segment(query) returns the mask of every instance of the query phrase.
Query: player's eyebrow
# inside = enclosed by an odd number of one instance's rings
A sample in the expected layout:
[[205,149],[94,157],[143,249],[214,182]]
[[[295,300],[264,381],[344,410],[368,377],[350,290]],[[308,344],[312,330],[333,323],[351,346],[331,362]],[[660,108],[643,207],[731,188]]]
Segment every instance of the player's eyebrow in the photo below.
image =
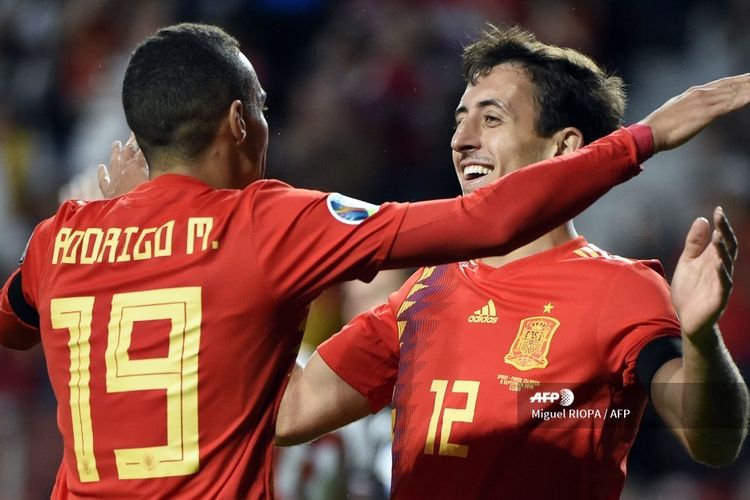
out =
[[[489,99],[484,99],[478,102],[476,106],[478,108],[495,107],[513,117],[514,115],[509,105],[504,101],[497,99],[491,98],[487,98]],[[461,104],[456,108],[455,113],[455,117],[457,118],[459,114],[468,112],[468,109],[466,105]]]

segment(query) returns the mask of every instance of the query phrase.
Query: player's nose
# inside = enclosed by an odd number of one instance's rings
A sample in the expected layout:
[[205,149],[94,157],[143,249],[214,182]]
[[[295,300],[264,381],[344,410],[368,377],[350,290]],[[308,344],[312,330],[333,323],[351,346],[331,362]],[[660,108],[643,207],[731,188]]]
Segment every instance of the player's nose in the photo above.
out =
[[454,132],[451,142],[451,148],[457,152],[464,152],[479,149],[481,145],[480,140],[479,128],[473,122],[473,120],[466,118],[458,124]]

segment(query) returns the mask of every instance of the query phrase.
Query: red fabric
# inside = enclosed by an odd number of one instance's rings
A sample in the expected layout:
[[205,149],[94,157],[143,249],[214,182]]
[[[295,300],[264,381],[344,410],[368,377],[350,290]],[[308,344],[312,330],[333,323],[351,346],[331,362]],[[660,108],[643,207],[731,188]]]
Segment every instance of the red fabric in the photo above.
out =
[[17,317],[9,302],[8,291],[9,285],[16,276],[19,271],[15,271],[9,278],[0,291],[0,345],[16,349],[27,349],[39,343],[40,339],[38,330],[26,324]]
[[[531,165],[507,175],[493,184],[476,191],[470,195],[453,199],[411,204],[390,255],[388,267],[413,267],[492,255],[502,255],[535,239],[579,214],[616,184],[623,182],[639,172],[638,161],[646,159],[651,152],[637,149],[649,146],[643,139],[643,131],[651,131],[647,126],[639,125],[619,130],[572,153]],[[642,138],[637,143],[633,136],[633,130]]]
[[[277,181],[258,181],[243,191],[216,190],[190,177],[165,175],[143,185],[122,198],[84,204],[68,202],[35,232],[22,267],[26,296],[40,313],[42,341],[51,382],[59,405],[59,426],[64,440],[64,456],[53,498],[272,498],[272,450],[275,412],[301,339],[301,325],[306,314],[306,301],[327,285],[345,278],[372,276],[379,267],[400,224],[405,206],[383,207],[377,215],[359,226],[337,222],[326,207],[326,194],[293,189]],[[199,454],[198,473],[155,478],[120,479],[115,450],[166,446],[169,419],[178,422],[174,461],[185,455],[191,439],[197,439]],[[99,479],[81,483],[74,445],[75,429],[82,428],[82,419],[71,408],[71,385],[88,386],[94,458]],[[53,328],[51,305],[56,299],[87,296],[94,300],[90,318],[74,309],[86,309],[77,303],[65,318],[76,318],[74,327]],[[104,229],[99,245],[95,234],[77,238],[66,251],[59,242],[65,230]],[[108,228],[135,228],[126,250],[124,232],[113,251],[104,251]],[[117,317],[113,303],[117,294],[140,293],[159,289],[153,296],[141,295]],[[197,397],[198,434],[180,426],[190,421],[190,409],[179,405]],[[148,475],[158,457],[155,452],[143,451],[139,474]],[[171,255],[134,261],[137,252],[152,254],[171,240]],[[200,305],[169,290],[199,287]],[[199,310],[201,319],[171,333],[172,317],[194,318]],[[71,338],[90,349],[88,355],[80,350],[71,363]],[[211,229],[200,230],[189,218],[211,218]],[[172,373],[166,381],[137,373],[148,371]],[[89,360],[89,381],[81,374],[77,360]],[[135,319],[128,345],[127,327],[119,327],[124,318]],[[199,324],[200,332],[197,354],[188,354]],[[89,343],[80,341],[83,329],[91,324]],[[167,228],[172,220],[171,232],[150,233],[145,228]],[[118,377],[125,389],[112,388],[112,379]],[[192,365],[197,371],[197,384],[189,378]],[[175,364],[165,361],[171,351]],[[112,355],[119,345],[120,357]],[[160,364],[148,369],[147,362]]]
[[[645,263],[614,257],[579,239],[496,269],[483,264],[466,262],[419,270],[387,304],[360,316],[318,349],[325,362],[340,376],[368,398],[374,412],[385,404],[384,395],[393,393],[394,425],[392,498],[472,499],[497,498],[547,499],[551,498],[618,499],[625,476],[626,457],[636,434],[646,397],[633,374],[637,354],[645,343],[660,336],[681,334],[665,279]],[[630,419],[569,418],[544,420],[533,416],[532,410],[558,411],[564,408],[557,402],[531,403],[530,399],[537,391],[559,391],[566,387],[576,395],[571,409],[591,409],[606,413],[613,408],[630,409]],[[476,384],[474,412],[469,410],[469,384]],[[466,457],[451,455],[452,445],[466,446]],[[547,342],[543,334],[553,322],[560,322]],[[432,441],[428,439],[431,420],[435,419]],[[517,338],[526,341],[513,348]]]
[[[118,199],[87,203],[69,202],[35,230],[22,269],[25,299],[39,312],[41,337],[51,381],[59,406],[59,426],[64,442],[64,456],[54,496],[181,498],[239,497],[256,498],[272,496],[271,461],[275,411],[299,344],[308,302],[329,285],[350,278],[370,279],[380,268],[435,261],[441,262],[514,248],[570,218],[613,186],[637,173],[636,143],[626,129],[572,154],[527,168],[465,198],[438,202],[384,205],[358,225],[335,219],[325,193],[295,189],[276,181],[258,181],[242,191],[213,189],[193,178],[165,174]],[[198,472],[162,473],[188,461]],[[115,450],[128,450],[135,455],[117,466]],[[118,480],[128,466],[136,478]],[[198,466],[189,456],[197,440]],[[197,398],[197,411],[186,407]],[[158,454],[170,442],[167,456]],[[88,470],[92,480],[81,482]]]
[[654,146],[653,135],[651,127],[641,124],[634,124],[626,128],[631,132],[636,144],[638,155],[637,153],[638,162],[644,162],[654,154]]

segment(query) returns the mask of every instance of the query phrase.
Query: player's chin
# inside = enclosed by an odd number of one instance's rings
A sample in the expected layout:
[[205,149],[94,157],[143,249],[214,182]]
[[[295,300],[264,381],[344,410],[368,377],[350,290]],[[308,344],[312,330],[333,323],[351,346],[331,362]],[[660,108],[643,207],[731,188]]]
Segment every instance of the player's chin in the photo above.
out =
[[495,179],[489,175],[487,175],[474,179],[469,180],[467,179],[461,179],[460,182],[463,194],[467,195],[479,189],[492,183],[492,181]]

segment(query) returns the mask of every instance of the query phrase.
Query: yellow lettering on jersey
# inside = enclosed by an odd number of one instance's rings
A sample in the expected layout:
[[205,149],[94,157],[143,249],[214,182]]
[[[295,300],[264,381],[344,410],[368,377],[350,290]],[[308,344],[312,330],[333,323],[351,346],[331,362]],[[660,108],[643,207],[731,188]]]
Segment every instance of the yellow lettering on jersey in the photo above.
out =
[[58,232],[56,236],[55,241],[52,259],[52,264],[58,264],[65,253],[68,246],[70,242],[70,237],[72,232],[72,228],[62,227]]
[[61,262],[65,264],[76,264],[76,255],[80,248],[81,243],[85,232],[78,230],[72,232],[69,237],[66,241],[66,245]]
[[[105,354],[107,391],[111,393],[150,390],[166,390],[167,440],[165,445],[137,448],[114,449],[119,479],[129,479],[179,476],[196,473],[199,469],[198,416],[198,358],[200,342],[202,308],[201,303],[201,290],[198,286],[116,294],[113,296],[107,348]],[[129,352],[134,324],[140,321],[162,320],[172,320],[167,357],[139,359],[132,359]]]
[[434,455],[439,420],[442,413],[442,423],[439,444],[437,451],[439,455],[466,458],[468,454],[468,446],[449,442],[450,435],[453,423],[473,423],[480,382],[469,380],[455,380],[452,385],[451,393],[463,393],[467,395],[467,402],[465,408],[454,408],[444,407],[444,402],[448,386],[448,380],[434,379],[431,385],[430,392],[436,393],[433,410],[428,427],[428,431],[425,442],[424,453],[430,455]]
[[[91,264],[95,263],[98,256],[104,235],[103,229],[98,228],[88,228],[85,232],[83,239],[80,261],[81,264]],[[94,238],[92,243],[92,237]]]
[[120,236],[123,230],[119,228],[109,228],[106,233],[97,262],[100,263],[104,261],[104,256],[105,252],[108,252],[107,261],[109,263],[115,262],[115,258]]
[[192,217],[188,219],[187,247],[186,252],[190,255],[195,252],[195,242],[196,238],[201,238],[201,251],[205,251],[208,247],[210,234],[213,227],[213,217]]
[[145,239],[150,235],[156,233],[157,228],[146,228],[140,233],[135,245],[133,255],[133,260],[144,260],[152,258],[152,242]]
[[[108,228],[90,227],[84,230],[75,230],[65,227],[61,228],[56,235],[52,255],[52,264],[81,264],[88,265],[105,262],[109,263],[151,259],[155,257],[164,257],[172,255],[174,225],[175,221],[171,220],[160,226],[144,228],[133,226],[125,228]],[[203,247],[205,249],[212,224],[212,219],[208,218],[209,223],[201,225],[195,232],[200,238],[204,238]]]
[[[180,287],[115,294],[112,298],[105,356],[107,393],[164,390],[166,398],[166,442],[160,446],[114,449],[118,479],[138,479],[190,475],[199,471],[198,374],[202,310],[200,287]],[[51,324],[54,330],[67,330],[70,355],[69,401],[75,458],[80,482],[100,481],[94,449],[94,426],[92,422],[90,379],[91,351],[90,341],[92,330],[95,296],[52,299],[50,303]],[[169,319],[171,325],[169,336],[168,351],[165,357],[131,358],[130,348],[135,323]]]
[[52,328],[56,330],[65,329],[69,332],[70,365],[69,400],[71,411],[71,422],[73,433],[73,445],[80,482],[100,481],[94,451],[89,385],[90,377],[90,338],[94,297],[74,297],[70,298],[52,299],[50,307]]
[[134,234],[138,232],[139,228],[130,226],[124,229],[125,237],[125,241],[123,245],[121,255],[117,258],[116,262],[126,262],[131,260],[131,256],[128,252],[128,247],[129,249],[131,239]]
[[172,238],[175,221],[172,220],[159,227],[156,233],[155,242],[154,257],[161,257],[170,256],[172,253]]

